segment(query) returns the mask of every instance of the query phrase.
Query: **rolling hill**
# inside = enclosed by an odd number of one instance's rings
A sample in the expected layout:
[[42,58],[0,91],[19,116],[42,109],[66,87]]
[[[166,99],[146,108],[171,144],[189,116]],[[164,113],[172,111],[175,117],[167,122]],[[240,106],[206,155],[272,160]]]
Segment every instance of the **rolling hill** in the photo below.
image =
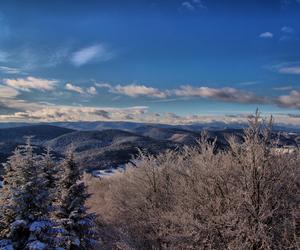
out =
[[[141,150],[156,154],[168,149],[180,148],[184,145],[195,145],[201,136],[201,130],[192,130],[171,126],[160,126],[140,124],[126,124],[126,130],[113,129],[101,130],[75,130],[67,128],[44,124],[36,125],[28,125],[24,126],[0,129],[0,163],[5,161],[12,153],[17,146],[25,143],[24,136],[34,136],[32,142],[35,146],[37,152],[44,152],[46,147],[50,147],[54,151],[53,154],[58,158],[65,154],[71,148],[74,150],[75,156],[81,167],[87,170],[102,169],[119,165],[127,162]],[[243,129],[216,129],[207,131],[210,141],[217,137],[217,145],[218,149],[226,149],[228,146],[227,139],[234,135],[241,143],[243,139]],[[296,133],[284,132],[274,132],[272,135],[274,141],[278,141],[278,147],[290,146],[295,147],[300,146],[300,135]],[[118,126],[125,125],[121,122]]]
[[128,161],[141,150],[151,153],[158,153],[164,150],[177,147],[174,143],[162,140],[158,140],[129,132],[115,129],[111,130],[95,131],[78,131],[66,134],[46,142],[43,146],[47,146],[64,155],[71,147],[74,152],[78,162],[81,166],[90,169],[101,169],[122,164]]

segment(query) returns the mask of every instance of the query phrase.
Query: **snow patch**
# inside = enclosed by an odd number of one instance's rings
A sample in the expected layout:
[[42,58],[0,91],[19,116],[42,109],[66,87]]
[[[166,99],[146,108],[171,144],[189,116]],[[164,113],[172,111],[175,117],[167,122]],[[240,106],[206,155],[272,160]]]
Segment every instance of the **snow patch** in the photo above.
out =
[[92,175],[95,177],[101,178],[110,177],[116,174],[117,173],[123,173],[125,171],[126,167],[126,165],[120,165],[116,168],[114,168],[112,167],[108,169],[102,170],[96,170],[92,171]]

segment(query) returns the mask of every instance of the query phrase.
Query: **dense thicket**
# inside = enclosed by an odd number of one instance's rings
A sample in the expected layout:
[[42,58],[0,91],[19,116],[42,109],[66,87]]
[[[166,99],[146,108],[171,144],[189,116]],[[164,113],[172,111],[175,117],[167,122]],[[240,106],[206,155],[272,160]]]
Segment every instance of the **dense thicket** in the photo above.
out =
[[243,144],[237,143],[234,138],[228,138],[230,149],[225,152],[216,152],[214,143],[208,142],[204,134],[197,147],[183,149],[180,153],[171,151],[157,156],[141,155],[136,167],[129,167],[126,173],[100,181],[90,180],[90,189],[95,195],[90,204],[97,213],[101,216],[106,229],[107,242],[111,242],[110,247],[115,247],[121,249],[261,249],[298,249],[300,236],[299,206],[300,168],[300,154],[298,149],[288,153],[284,153],[276,148],[276,142],[270,140],[271,124],[265,124],[257,114],[246,131]]

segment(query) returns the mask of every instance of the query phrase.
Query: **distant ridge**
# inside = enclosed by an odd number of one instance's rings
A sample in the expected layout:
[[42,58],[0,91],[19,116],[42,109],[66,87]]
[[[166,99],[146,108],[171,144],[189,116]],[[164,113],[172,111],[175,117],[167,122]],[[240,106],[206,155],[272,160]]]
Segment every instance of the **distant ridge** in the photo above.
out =
[[105,168],[128,162],[132,157],[138,153],[138,149],[151,153],[159,153],[167,149],[175,148],[176,144],[167,141],[154,139],[126,131],[114,129],[108,129],[110,130],[94,131],[77,131],[63,135],[54,139],[48,141],[44,145],[56,149],[59,153],[64,154],[70,147],[74,150],[77,160],[82,167],[88,166],[89,169]]
[[[103,122],[87,123],[71,123],[72,127],[82,128],[78,130],[63,127],[66,123],[55,123],[62,126],[56,126],[47,124],[29,125],[19,127],[5,128],[0,129],[0,163],[5,162],[15,148],[19,145],[25,142],[24,136],[33,136],[32,142],[35,146],[36,150],[43,153],[47,147],[52,148],[54,154],[59,157],[65,154],[69,148],[73,148],[76,159],[82,168],[87,170],[102,169],[116,167],[129,161],[132,157],[136,156],[139,150],[154,154],[160,153],[168,149],[179,149],[186,145],[196,145],[197,141],[201,138],[201,133],[204,129],[199,126],[191,127],[181,126],[181,127],[169,125],[157,124],[129,123],[125,122],[115,123],[101,123]],[[243,139],[243,130],[239,128],[221,128],[215,129],[211,128],[206,131],[210,141],[217,139],[216,145],[218,149],[224,149],[228,148],[227,138],[234,136],[241,142]],[[275,131],[272,135],[274,141],[278,141],[278,147],[298,147],[300,144],[300,133],[292,133],[288,131],[280,132]],[[102,129],[109,126],[121,127],[124,129]],[[95,125],[98,129],[94,130]],[[0,175],[1,173],[1,164],[0,166]]]
[[7,142],[5,141],[12,142],[10,141],[19,142],[24,142],[24,137],[29,136],[33,136],[33,141],[37,142],[41,142],[55,138],[64,134],[69,133],[75,131],[70,129],[56,126],[48,125],[30,125],[32,126],[27,125],[27,126],[16,127],[10,128],[4,128],[0,129],[0,142]]
[[[205,129],[211,130],[236,129],[242,129],[248,126],[246,123],[229,123],[221,122],[201,123],[197,123],[182,125],[167,124],[157,123],[151,123],[128,121],[77,121],[73,122],[66,122],[32,123],[4,122],[0,122],[0,128],[9,128],[25,126],[46,125],[50,125],[58,127],[68,128],[74,130],[83,130],[88,131],[95,130],[118,129],[122,130],[133,131],[138,128],[144,126],[149,126],[163,128],[174,128],[187,130],[194,131],[199,131]],[[291,125],[274,124],[274,130],[289,132],[293,132],[300,133],[300,127]]]

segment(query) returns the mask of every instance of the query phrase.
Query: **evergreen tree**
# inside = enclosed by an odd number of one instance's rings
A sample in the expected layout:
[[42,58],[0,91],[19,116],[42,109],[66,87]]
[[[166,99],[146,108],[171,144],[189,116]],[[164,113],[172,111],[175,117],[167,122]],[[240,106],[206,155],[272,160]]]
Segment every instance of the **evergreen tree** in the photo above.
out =
[[16,169],[21,166],[22,160],[22,156],[20,150],[16,149],[13,154],[8,161],[4,166],[3,188],[1,189],[0,196],[0,240],[0,249],[8,249],[13,246],[9,237],[11,229],[11,225],[14,221],[16,217],[16,209],[12,201],[12,197],[17,188],[18,178],[17,174]]
[[59,205],[59,209],[57,216],[62,226],[66,232],[64,235],[65,243],[64,247],[67,249],[78,250],[85,250],[96,249],[98,244],[96,239],[97,233],[93,215],[87,213],[87,209],[85,206],[85,202],[88,196],[85,184],[81,181],[82,177],[82,174],[79,168],[75,163],[73,154],[69,153],[63,162],[62,165],[63,172],[59,189],[60,194]]
[[33,151],[29,137],[26,145],[15,152],[13,156],[7,164],[6,173],[4,177],[4,184],[3,195],[1,195],[1,222],[4,221],[3,228],[1,226],[1,238],[5,240],[0,242],[0,248],[6,242],[11,242],[15,249],[53,249],[56,243],[56,239],[53,230],[53,222],[50,218],[50,214],[52,203],[52,197],[48,189],[48,182],[43,171],[42,162]]
[[59,170],[58,166],[55,163],[53,159],[53,157],[51,153],[51,149],[49,148],[47,148],[47,150],[45,154],[43,154],[42,159],[42,164],[44,176],[47,181],[47,187],[49,188],[49,192],[52,194],[52,198],[55,199],[56,199],[57,186]]

